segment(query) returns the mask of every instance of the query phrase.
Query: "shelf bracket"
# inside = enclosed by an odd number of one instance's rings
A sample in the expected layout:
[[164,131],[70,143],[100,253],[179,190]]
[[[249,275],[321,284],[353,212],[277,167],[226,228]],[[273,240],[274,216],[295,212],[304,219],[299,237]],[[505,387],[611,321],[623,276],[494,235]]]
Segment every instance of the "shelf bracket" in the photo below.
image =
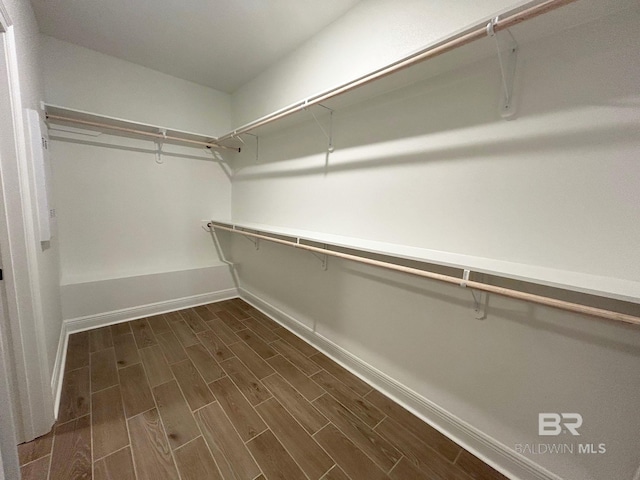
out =
[[329,111],[329,122],[328,133],[324,128],[316,116],[310,108],[306,107],[304,109],[309,111],[318,126],[328,141],[328,147],[327,149],[328,153],[333,153],[335,149],[333,143],[333,111],[332,109],[321,104],[316,104],[319,106]]
[[507,29],[508,38],[506,42],[506,47],[501,48],[499,38],[495,31],[495,27],[500,17],[496,17],[487,24],[486,31],[488,36],[494,38],[500,68],[502,88],[502,93],[499,106],[500,114],[504,119],[510,119],[515,115],[514,89],[514,85],[516,73],[517,57],[519,47],[512,33]]
[[328,257],[326,254],[322,255],[323,254],[312,253],[315,257],[319,259],[321,263],[321,267],[323,271],[327,271],[328,265]]
[[[328,255],[326,254],[321,254],[313,252],[308,252],[310,253],[315,257],[320,260],[321,264],[321,267],[323,271],[327,271],[328,267]],[[302,245],[300,241],[300,238],[296,238],[296,244],[298,245]],[[325,243],[322,247],[326,250],[327,249],[327,245]]]
[[[475,318],[481,320],[486,318],[486,306],[488,298],[488,294],[485,292],[476,291],[472,289],[470,289],[474,302],[474,310]],[[463,276],[459,287],[466,288],[468,283],[471,271],[467,269],[463,269]]]
[[254,244],[256,250],[259,250],[260,244],[260,239],[258,238],[254,238],[243,235],[243,238],[245,238],[253,244]]

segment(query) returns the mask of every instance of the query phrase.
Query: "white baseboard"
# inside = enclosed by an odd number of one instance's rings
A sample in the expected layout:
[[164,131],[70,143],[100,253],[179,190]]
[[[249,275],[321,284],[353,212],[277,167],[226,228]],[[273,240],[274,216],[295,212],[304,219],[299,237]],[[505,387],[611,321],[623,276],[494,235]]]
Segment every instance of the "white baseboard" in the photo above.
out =
[[150,316],[166,313],[173,311],[201,305],[230,299],[238,296],[238,292],[236,288],[232,288],[225,290],[196,295],[128,308],[102,313],[64,320],[63,323],[69,334],[129,321]]
[[235,287],[224,290],[169,300],[108,312],[76,318],[64,320],[61,329],[59,344],[51,380],[51,386],[55,402],[54,406],[55,418],[58,414],[66,357],[66,353],[69,335],[84,331],[174,311],[206,304],[213,303],[238,297],[238,291]]
[[519,454],[494,438],[481,431],[362,360],[325,337],[315,332],[286,313],[241,287],[240,292],[241,298],[328,356],[354,374],[402,406],[497,470],[512,479],[525,480],[562,480],[561,478],[525,457]]

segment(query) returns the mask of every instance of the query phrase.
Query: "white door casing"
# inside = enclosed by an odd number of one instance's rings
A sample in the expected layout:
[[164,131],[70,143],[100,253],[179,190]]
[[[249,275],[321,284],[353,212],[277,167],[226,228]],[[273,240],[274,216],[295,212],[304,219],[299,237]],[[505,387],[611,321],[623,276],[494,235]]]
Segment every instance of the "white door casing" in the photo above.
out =
[[[13,27],[2,0],[0,0],[0,251],[6,297],[5,311],[8,317],[3,321],[4,359],[10,376],[11,404],[14,415],[17,442],[28,441],[49,431],[54,421],[53,396],[51,391],[49,366],[47,361],[43,326],[44,318],[41,303],[37,254],[39,243],[36,239],[33,210],[30,193],[29,167],[18,72],[18,60]],[[0,446],[6,434],[3,430],[0,434]]]

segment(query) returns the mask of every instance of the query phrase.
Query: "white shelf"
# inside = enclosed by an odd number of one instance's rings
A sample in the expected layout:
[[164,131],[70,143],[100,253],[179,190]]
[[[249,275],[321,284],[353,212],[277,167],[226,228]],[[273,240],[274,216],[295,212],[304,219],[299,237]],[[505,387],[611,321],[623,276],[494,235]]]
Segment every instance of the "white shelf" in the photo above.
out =
[[296,240],[320,243],[332,246],[357,250],[365,253],[376,254],[468,270],[547,286],[635,303],[640,303],[640,282],[543,267],[538,266],[422,248],[330,234],[261,224],[213,219],[214,223],[236,229],[244,229],[262,233],[267,235],[288,237]]

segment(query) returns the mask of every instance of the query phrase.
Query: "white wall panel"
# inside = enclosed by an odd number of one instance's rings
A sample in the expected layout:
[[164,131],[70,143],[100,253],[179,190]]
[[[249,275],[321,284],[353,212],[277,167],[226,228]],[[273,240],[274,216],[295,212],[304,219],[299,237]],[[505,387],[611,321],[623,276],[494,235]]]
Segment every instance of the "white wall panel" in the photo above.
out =
[[54,171],[61,245],[62,284],[75,283],[209,266],[219,262],[210,235],[201,229],[201,220],[217,215],[227,215],[230,210],[230,183],[222,168],[210,158],[163,155],[163,164],[156,164],[154,151],[142,142],[129,142],[129,147],[115,148],[124,143],[122,138],[109,138],[111,144],[106,146],[89,145],[57,140],[52,142],[51,150],[55,164]]
[[[61,254],[61,281],[64,291],[94,292],[97,311],[117,307],[118,302],[106,305],[100,299],[109,298],[114,286],[103,281],[112,280],[118,285],[130,285],[128,278],[197,270],[220,265],[210,234],[201,229],[201,220],[230,215],[231,186],[228,175],[219,161],[222,154],[201,149],[164,145],[159,164],[157,156],[158,146],[155,142],[80,130],[70,132],[51,124],[50,132]],[[199,133],[215,135],[230,128],[230,99],[229,95],[48,37],[42,37],[47,103],[125,119]],[[181,297],[202,294],[202,283],[187,275],[168,275],[183,283],[174,287]],[[65,294],[65,319],[79,315],[88,308],[81,296]],[[228,275],[216,268],[207,271],[222,281]],[[146,303],[149,295],[133,296]]]
[[228,94],[162,73],[47,36],[42,36],[43,64],[45,79],[45,91],[47,103],[134,121],[202,134],[216,136],[230,129],[230,98]]

